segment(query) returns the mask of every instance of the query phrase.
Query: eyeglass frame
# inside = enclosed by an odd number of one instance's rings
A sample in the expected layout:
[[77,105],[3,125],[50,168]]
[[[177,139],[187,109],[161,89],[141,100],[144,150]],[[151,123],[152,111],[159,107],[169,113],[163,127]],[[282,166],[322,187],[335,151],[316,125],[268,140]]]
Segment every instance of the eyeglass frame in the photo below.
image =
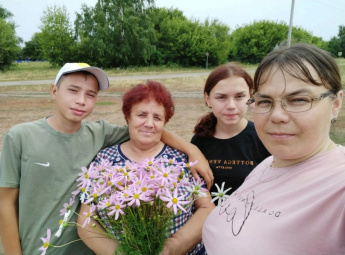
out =
[[[280,100],[274,100],[270,99],[272,102],[270,109],[267,112],[259,113],[252,111],[253,107],[250,107],[251,112],[255,114],[264,114],[268,113],[272,111],[274,104],[275,106],[275,101],[279,101],[280,102],[283,109],[288,112],[297,113],[309,111],[312,107],[313,102],[315,101],[319,101],[329,96],[331,96],[332,99],[335,99],[337,95],[337,94],[334,90],[330,90],[320,94],[316,97],[313,98],[311,95],[304,95],[306,96],[310,96],[311,99],[310,108],[306,110],[296,112],[287,110],[284,105],[283,102],[285,98],[292,96],[293,95],[287,95]],[[255,102],[255,96],[251,97],[253,98],[247,99],[249,100],[245,103],[249,106],[253,103]]]

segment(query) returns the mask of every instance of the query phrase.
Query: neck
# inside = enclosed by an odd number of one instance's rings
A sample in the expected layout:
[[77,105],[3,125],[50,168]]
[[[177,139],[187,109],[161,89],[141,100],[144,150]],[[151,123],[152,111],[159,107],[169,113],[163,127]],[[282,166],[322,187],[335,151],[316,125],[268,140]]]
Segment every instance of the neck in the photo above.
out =
[[133,142],[133,141],[130,140],[126,142],[122,144],[121,143],[121,148],[122,152],[126,155],[126,157],[133,161],[137,162],[142,160],[146,158],[152,158],[156,156],[162,149],[164,145],[164,143],[160,141],[156,144],[147,146],[143,145],[138,145]]
[[222,125],[218,123],[216,125],[214,137],[221,139],[226,139],[231,138],[237,135],[243,131],[246,127],[248,122],[249,121],[243,118],[237,124],[231,125]]
[[50,127],[57,131],[61,133],[72,134],[76,132],[80,129],[81,125],[81,123],[79,122],[68,122],[59,120],[59,118],[55,115],[53,115],[53,116],[46,119],[47,122]]
[[273,156],[273,161],[271,167],[279,168],[288,167],[297,164],[306,160],[314,156],[327,151],[334,149],[337,145],[329,138],[328,139],[321,148],[314,153],[314,154],[306,156],[306,157],[294,160],[282,160],[277,158]]

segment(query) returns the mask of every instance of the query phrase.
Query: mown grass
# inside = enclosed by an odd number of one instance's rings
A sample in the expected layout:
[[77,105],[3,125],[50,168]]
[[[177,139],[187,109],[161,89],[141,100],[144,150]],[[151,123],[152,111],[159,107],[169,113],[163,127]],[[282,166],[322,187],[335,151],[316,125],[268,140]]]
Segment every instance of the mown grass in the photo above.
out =
[[[0,72],[0,81],[34,80],[50,80],[54,79],[59,69],[50,66],[48,62],[23,62],[18,64],[13,68],[6,72]],[[176,67],[170,68],[162,66],[164,67],[133,67],[126,69],[104,69],[108,76],[125,75],[151,74],[181,72],[200,72],[205,71],[205,68],[186,68]],[[170,79],[165,84],[170,91],[175,92],[198,92],[202,91],[202,85],[204,82],[204,78],[188,77],[181,78]],[[338,117],[338,122],[332,125],[330,133],[333,140],[337,143],[345,145],[345,101]],[[29,85],[27,86],[0,86],[0,92],[14,91],[20,93],[24,92],[29,95],[34,92],[37,94],[37,92],[42,93],[42,95],[51,93],[47,85]],[[137,81],[129,80],[120,82],[112,81],[111,83],[111,87],[106,93],[122,92],[129,87],[138,83]],[[338,64],[344,89],[345,73],[345,59],[336,59]],[[113,102],[98,102],[97,105],[111,105]],[[247,66],[250,68],[255,68],[255,66]]]
[[[5,72],[0,72],[0,81],[36,80],[41,80],[54,79],[56,75],[60,68],[51,66],[48,62],[20,62],[22,63],[17,63],[9,70]],[[194,72],[205,71],[205,68],[184,68],[177,66],[170,67],[166,66],[149,66],[147,67],[129,67],[125,69],[118,68],[110,69],[103,69],[107,74],[108,76],[123,75],[133,75],[148,74],[169,73]]]

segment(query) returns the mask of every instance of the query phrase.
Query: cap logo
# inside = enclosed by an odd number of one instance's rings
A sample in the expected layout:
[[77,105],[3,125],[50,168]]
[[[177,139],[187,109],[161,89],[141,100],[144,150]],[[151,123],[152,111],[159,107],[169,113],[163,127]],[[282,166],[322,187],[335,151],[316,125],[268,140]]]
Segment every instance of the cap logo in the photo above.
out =
[[89,67],[91,66],[86,63],[79,63],[77,64],[81,67]]

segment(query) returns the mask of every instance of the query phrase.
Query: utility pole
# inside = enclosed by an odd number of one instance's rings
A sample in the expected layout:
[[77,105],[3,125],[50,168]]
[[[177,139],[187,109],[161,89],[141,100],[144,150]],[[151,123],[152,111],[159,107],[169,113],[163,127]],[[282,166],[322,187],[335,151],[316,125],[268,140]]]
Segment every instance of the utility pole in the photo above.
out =
[[291,8],[290,17],[290,22],[289,26],[288,39],[287,46],[290,47],[291,43],[291,38],[293,19],[294,8],[294,4],[295,0],[292,0]]

